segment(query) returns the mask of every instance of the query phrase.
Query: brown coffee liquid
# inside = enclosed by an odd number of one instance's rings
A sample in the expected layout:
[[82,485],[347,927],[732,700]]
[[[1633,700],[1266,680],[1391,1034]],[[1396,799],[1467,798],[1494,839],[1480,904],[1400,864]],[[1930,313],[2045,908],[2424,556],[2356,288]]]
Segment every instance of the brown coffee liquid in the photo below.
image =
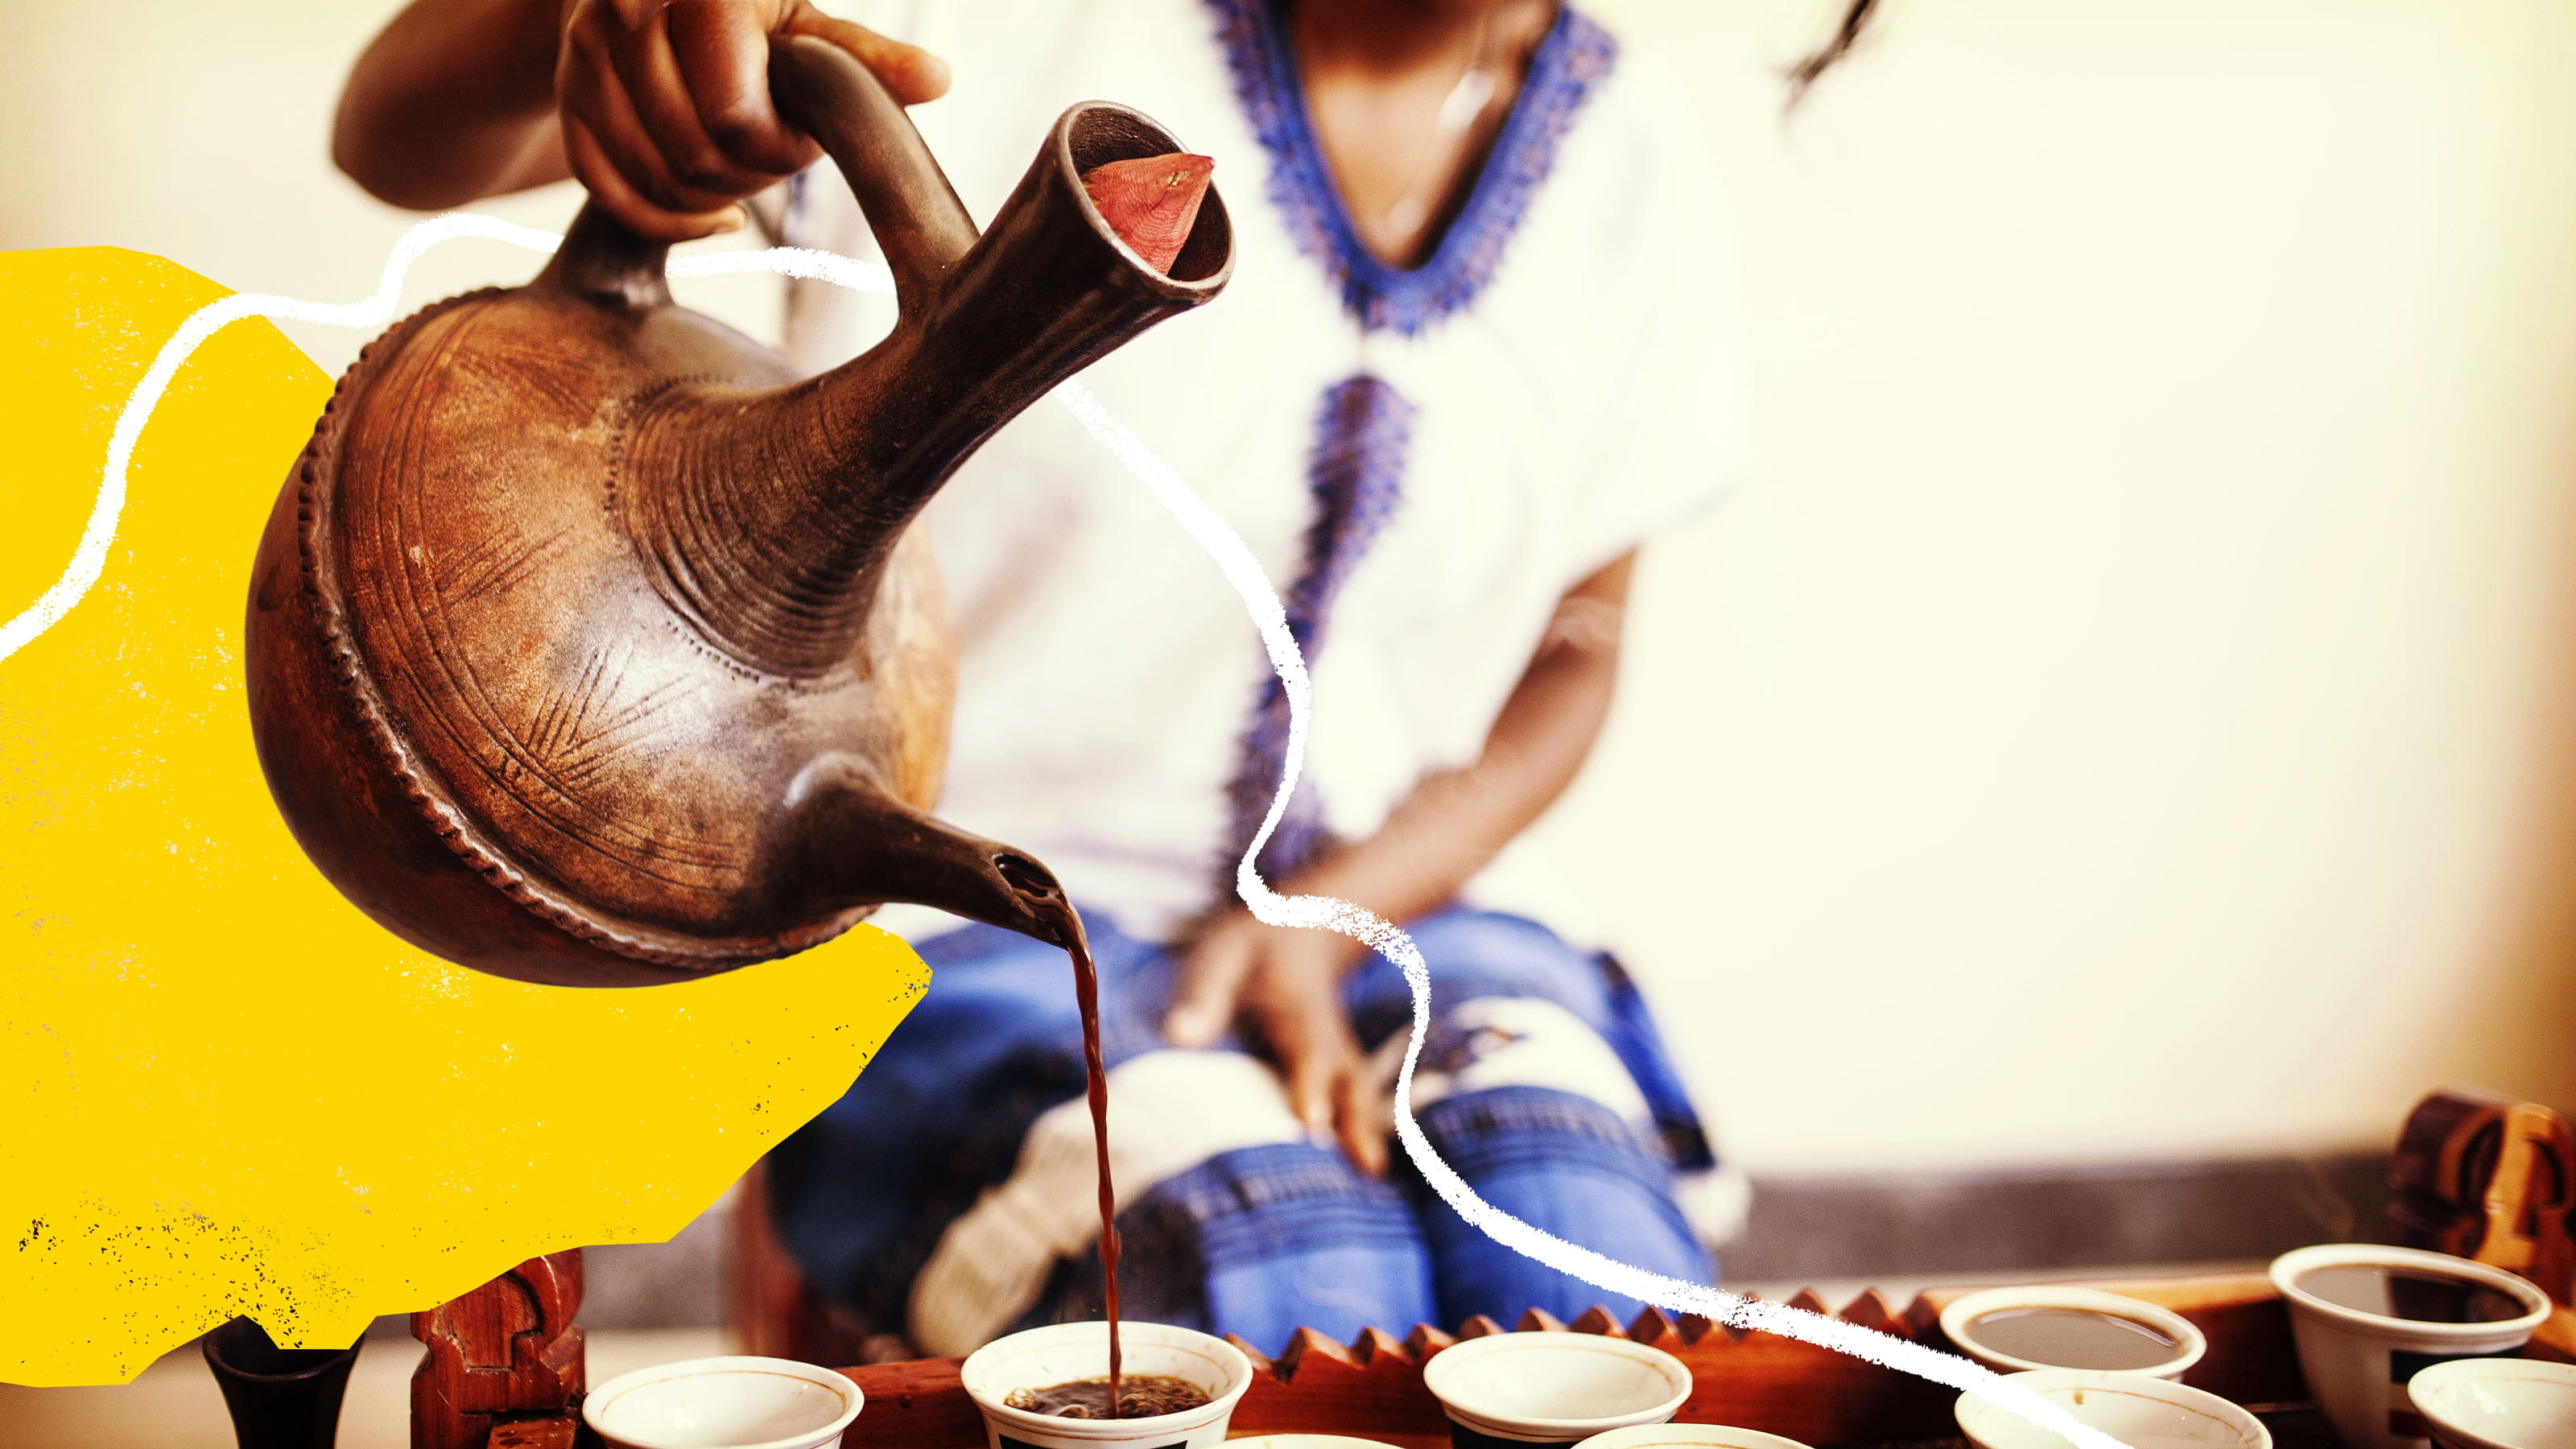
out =
[[1108,1378],[1073,1381],[1035,1390],[1017,1389],[1005,1398],[1007,1407],[1066,1418],[1144,1418],[1198,1408],[1210,1402],[1210,1396],[1187,1381],[1173,1376],[1143,1375],[1126,1378],[1123,1389],[1115,1392]]
[[2144,1369],[2171,1362],[2180,1346],[2176,1340],[2148,1324],[2104,1311],[2069,1308],[2002,1309],[1975,1317],[1968,1325],[1968,1334],[1981,1346],[2016,1359],[2063,1368],[2126,1371]]
[[2367,1264],[2345,1264],[2310,1269],[2291,1280],[2296,1287],[2327,1302],[2366,1313],[2416,1322],[2451,1323],[2499,1322],[2525,1316],[2526,1306],[2513,1295],[2471,1280],[2434,1271]]
[[1104,1382],[1103,1412],[1088,1417],[1118,1418],[1123,1361],[1120,1337],[1119,1238],[1114,1219],[1115,1206],[1107,1124],[1108,1096],[1100,1028],[1097,971],[1078,915],[1067,902],[1054,902],[1058,942],[1071,957],[1083,1034],[1089,1108],[1094,1126],[1101,1253],[1105,1278],[1105,1314],[1108,1328],[1109,1372]]

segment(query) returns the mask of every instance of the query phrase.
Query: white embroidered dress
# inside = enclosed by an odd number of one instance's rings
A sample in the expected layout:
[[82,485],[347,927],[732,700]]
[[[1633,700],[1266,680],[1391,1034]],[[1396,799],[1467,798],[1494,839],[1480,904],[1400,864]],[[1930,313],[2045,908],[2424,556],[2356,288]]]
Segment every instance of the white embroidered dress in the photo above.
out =
[[[1469,203],[1423,268],[1396,274],[1357,248],[1317,157],[1278,20],[1257,0],[876,0],[833,8],[948,59],[955,89],[913,117],[979,223],[1015,185],[1062,108],[1089,98],[1132,104],[1213,160],[1238,247],[1234,276],[1222,297],[1149,333],[1083,374],[1083,382],[1245,539],[1284,596],[1307,568],[1320,412],[1329,389],[1365,376],[1399,398],[1410,425],[1375,460],[1395,485],[1390,514],[1333,597],[1317,657],[1309,774],[1331,833],[1365,837],[1424,772],[1472,760],[1567,588],[1659,530],[1713,505],[1746,461],[1744,340],[1731,303],[1733,256],[1701,130],[1652,59],[1569,11],[1549,35]],[[1045,860],[1085,910],[1158,940],[1220,900],[1240,830],[1229,797],[1269,675],[1257,636],[1213,563],[1075,418],[1049,400],[1030,408],[971,459],[924,515],[945,573],[962,648],[960,694],[942,817]],[[789,350],[816,369],[870,346],[892,322],[892,301],[800,281],[789,299]],[[875,255],[857,208],[827,166],[799,180],[782,239],[853,255]],[[1469,893],[1477,903],[1549,920],[1549,906],[1498,864]],[[882,923],[918,936],[946,919],[895,908]]]

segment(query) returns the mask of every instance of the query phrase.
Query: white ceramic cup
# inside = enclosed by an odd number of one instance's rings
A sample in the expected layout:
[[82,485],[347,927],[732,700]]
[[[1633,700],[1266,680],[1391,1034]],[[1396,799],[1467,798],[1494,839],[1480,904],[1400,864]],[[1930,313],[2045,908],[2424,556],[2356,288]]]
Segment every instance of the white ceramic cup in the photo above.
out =
[[1435,1354],[1423,1366],[1424,1385],[1441,1403],[1450,1422],[1453,1449],[1525,1449],[1529,1446],[1571,1446],[1614,1429],[1667,1422],[1689,1396],[1693,1385],[1689,1368],[1669,1353],[1625,1339],[1575,1332],[1537,1331],[1496,1334],[1462,1341]]
[[2408,1383],[2408,1393],[2439,1449],[2563,1449],[2576,1443],[2576,1365],[2518,1359],[2474,1358],[2448,1361],[2419,1371]]
[[1977,1320],[1996,1313],[2032,1309],[2076,1310],[2119,1318],[2148,1327],[2176,1344],[2171,1356],[2159,1364],[2122,1371],[2175,1380],[2207,1353],[2207,1338],[2186,1319],[2162,1307],[2117,1294],[2082,1288],[2035,1285],[1981,1290],[1952,1301],[1939,1315],[1943,1331],[1964,1354],[1998,1372],[2009,1373],[2051,1368],[2091,1366],[2051,1363],[2010,1355],[1983,1343],[1977,1336]]
[[844,1375],[803,1363],[762,1357],[724,1356],[681,1361],[632,1371],[590,1390],[583,1402],[583,1419],[596,1434],[615,1449],[834,1449],[863,1406],[861,1390]]
[[[2007,1378],[2063,1408],[2080,1423],[2100,1430],[2126,1445],[2154,1445],[2161,1449],[2271,1449],[2271,1435],[2255,1416],[2224,1398],[2161,1378],[2122,1372],[2055,1368],[2011,1373]],[[1953,1411],[1964,1434],[1981,1449],[2070,1449],[2067,1437],[1973,1394],[1962,1394]]]
[[1180,1378],[1210,1396],[1210,1403],[1194,1409],[1149,1417],[1106,1419],[1065,1418],[1012,1408],[1004,1400],[1017,1390],[1044,1390],[1064,1383],[1104,1377],[1108,1371],[1107,1324],[1101,1320],[1034,1328],[993,1341],[966,1358],[961,1370],[963,1384],[983,1415],[989,1449],[1115,1449],[1129,1445],[1165,1449],[1212,1449],[1224,1441],[1232,1409],[1252,1384],[1253,1368],[1243,1353],[1222,1339],[1190,1329],[1153,1323],[1121,1321],[1122,1374]]
[[1632,1426],[1595,1435],[1577,1445],[1575,1449],[1810,1449],[1806,1444],[1786,1437],[1733,1426],[1664,1423]]
[[[2551,1311],[2550,1301],[2537,1287],[2506,1271],[2444,1254],[2382,1245],[2342,1244],[2302,1248],[2273,1261],[2269,1277],[2290,1308],[2299,1361],[2309,1386],[2347,1449],[2422,1449],[2429,1436],[2403,1386],[2421,1370],[2450,1359],[2507,1353],[2519,1348]],[[2334,1304],[2297,1285],[2303,1274],[2335,1266],[2375,1266],[2462,1279],[2507,1294],[2528,1310],[2513,1319],[2476,1323],[2448,1323],[2411,1320]]]

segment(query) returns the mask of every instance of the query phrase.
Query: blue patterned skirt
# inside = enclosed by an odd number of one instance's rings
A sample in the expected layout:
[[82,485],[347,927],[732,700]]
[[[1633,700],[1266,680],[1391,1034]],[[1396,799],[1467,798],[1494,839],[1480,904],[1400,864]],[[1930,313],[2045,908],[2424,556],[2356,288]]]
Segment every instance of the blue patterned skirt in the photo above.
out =
[[[935,974],[928,992],[849,1093],[771,1154],[771,1194],[782,1238],[819,1288],[855,1311],[871,1332],[898,1333],[933,1351],[957,1352],[995,1331],[1099,1315],[1101,1280],[1088,1169],[1067,1177],[1064,1150],[1047,1159],[1032,1132],[1089,1130],[1069,1117],[1085,1085],[1070,969],[1063,952],[997,929],[972,925],[920,944]],[[1134,1101],[1132,1111],[1222,1122],[1218,1150],[1191,1161],[1160,1160],[1140,1181],[1121,1160],[1122,1291],[1129,1316],[1235,1334],[1274,1352],[1302,1325],[1346,1341],[1372,1324],[1400,1334],[1419,1321],[1452,1327],[1480,1312],[1508,1323],[1533,1306],[1569,1319],[1607,1295],[1494,1244],[1438,1199],[1401,1155],[1384,1181],[1357,1172],[1336,1147],[1293,1133],[1225,1136],[1278,1104],[1230,1112],[1223,1095],[1256,1078],[1237,1052],[1171,1053],[1158,1031],[1178,967],[1175,954],[1093,918],[1115,1131],[1132,1063],[1190,1101]],[[1417,1080],[1422,1128],[1435,1149],[1486,1201],[1564,1238],[1667,1276],[1713,1282],[1714,1264],[1675,1201],[1675,1175],[1714,1167],[1707,1140],[1637,990],[1611,957],[1577,950],[1537,923],[1513,916],[1450,908],[1410,927],[1432,969],[1434,1023]],[[1347,979],[1343,998],[1363,1044],[1375,1050],[1409,1030],[1413,1003],[1400,970],[1373,955]],[[926,1308],[915,1289],[925,1282],[992,1302]],[[1608,1300],[1623,1318],[1641,1305]]]

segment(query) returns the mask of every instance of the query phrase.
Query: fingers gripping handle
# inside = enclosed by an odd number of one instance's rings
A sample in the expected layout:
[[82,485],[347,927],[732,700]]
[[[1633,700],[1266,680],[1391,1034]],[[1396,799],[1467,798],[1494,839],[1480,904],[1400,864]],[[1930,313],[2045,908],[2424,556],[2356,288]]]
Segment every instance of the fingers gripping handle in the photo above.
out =
[[941,278],[976,242],[979,232],[903,108],[864,65],[841,48],[813,36],[788,35],[772,42],[769,72],[773,99],[782,118],[814,139],[829,154],[851,188],[893,272],[902,304],[908,309],[929,299]]
[[[831,156],[855,195],[896,279],[901,306],[910,311],[935,296],[940,279],[976,242],[979,232],[901,106],[861,62],[827,40],[786,34],[771,42],[769,70],[773,99],[782,118],[814,139]],[[669,244],[634,233],[594,198],[586,203],[545,275],[552,286],[614,305],[649,307],[670,301],[664,277]]]

